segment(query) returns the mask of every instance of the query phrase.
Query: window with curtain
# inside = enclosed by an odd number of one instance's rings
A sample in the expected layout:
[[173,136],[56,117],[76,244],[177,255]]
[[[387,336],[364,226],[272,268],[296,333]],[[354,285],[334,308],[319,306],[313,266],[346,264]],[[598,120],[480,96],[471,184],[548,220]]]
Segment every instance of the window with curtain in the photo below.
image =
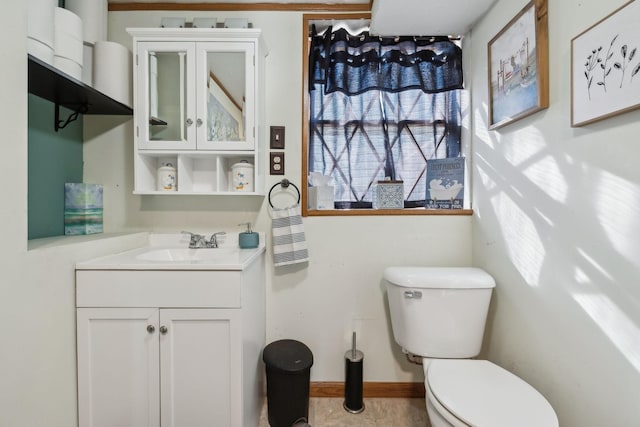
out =
[[424,206],[427,159],[456,157],[461,155],[461,127],[462,51],[458,43],[447,37],[379,37],[370,35],[367,30],[353,35],[343,28],[334,30],[330,27],[319,35],[313,26],[309,48],[309,74],[308,173],[316,172],[332,177],[336,209],[366,209],[372,207],[372,192],[377,181],[387,179],[404,181],[404,203],[406,208]]

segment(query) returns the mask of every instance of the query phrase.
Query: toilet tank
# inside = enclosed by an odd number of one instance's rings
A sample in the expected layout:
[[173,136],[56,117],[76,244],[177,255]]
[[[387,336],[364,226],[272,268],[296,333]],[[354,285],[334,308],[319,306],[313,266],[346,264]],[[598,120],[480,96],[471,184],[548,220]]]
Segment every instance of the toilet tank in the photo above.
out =
[[396,342],[406,351],[417,356],[433,358],[469,358],[477,356],[480,352],[492,290],[495,286],[495,281],[489,274],[478,268],[406,267],[389,267],[384,272],[393,333]]

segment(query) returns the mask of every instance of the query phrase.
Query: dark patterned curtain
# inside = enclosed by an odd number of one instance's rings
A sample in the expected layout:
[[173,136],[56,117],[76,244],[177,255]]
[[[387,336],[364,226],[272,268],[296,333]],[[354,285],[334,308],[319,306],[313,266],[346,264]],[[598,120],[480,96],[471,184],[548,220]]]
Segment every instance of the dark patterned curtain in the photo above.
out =
[[339,91],[349,95],[357,95],[369,90],[396,92],[412,89],[419,89],[426,93],[435,93],[463,88],[462,49],[447,37],[383,37],[371,36],[367,31],[353,36],[343,28],[332,32],[331,27],[321,35],[315,34],[315,28],[311,37],[309,89],[313,91],[316,83],[323,85],[325,94]]

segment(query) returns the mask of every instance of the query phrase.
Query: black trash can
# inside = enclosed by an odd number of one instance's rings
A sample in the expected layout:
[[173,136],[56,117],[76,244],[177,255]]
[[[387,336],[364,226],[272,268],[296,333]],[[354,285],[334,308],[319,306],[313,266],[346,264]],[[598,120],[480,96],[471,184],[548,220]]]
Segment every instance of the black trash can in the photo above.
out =
[[273,342],[267,345],[263,352],[263,360],[266,366],[268,420],[271,427],[292,427],[295,423],[308,421],[309,403],[310,369],[313,363],[313,355],[310,349],[304,344],[295,340],[286,339]]

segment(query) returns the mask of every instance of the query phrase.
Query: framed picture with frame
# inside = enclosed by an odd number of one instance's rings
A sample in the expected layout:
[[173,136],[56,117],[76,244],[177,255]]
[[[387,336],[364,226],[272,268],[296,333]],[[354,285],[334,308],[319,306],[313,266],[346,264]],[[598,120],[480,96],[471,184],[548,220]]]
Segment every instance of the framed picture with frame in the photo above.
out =
[[531,0],[488,44],[489,128],[495,130],[548,107],[549,102],[548,69],[548,37],[547,0]]
[[571,127],[578,127],[611,117],[640,107],[640,53],[640,27],[637,20],[640,15],[640,2],[632,0],[572,39],[571,44]]

